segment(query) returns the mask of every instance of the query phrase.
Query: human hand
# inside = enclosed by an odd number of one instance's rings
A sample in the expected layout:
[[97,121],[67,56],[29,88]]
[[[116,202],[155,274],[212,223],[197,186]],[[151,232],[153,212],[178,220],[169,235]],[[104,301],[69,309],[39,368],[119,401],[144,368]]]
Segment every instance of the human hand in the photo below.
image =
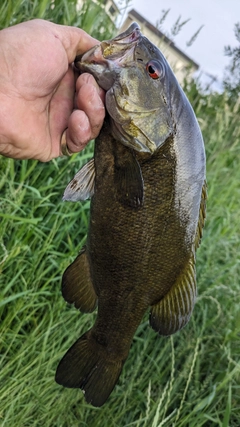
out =
[[29,158],[47,161],[61,155],[61,140],[64,130],[68,149],[72,153],[81,151],[89,140],[97,136],[101,128],[105,114],[104,101],[104,92],[97,84],[94,78],[88,73],[80,75],[76,82],[73,69],[71,65],[77,55],[82,54],[98,42],[82,30],[74,27],[63,26],[40,20],[32,20],[0,31],[0,50],[1,58],[0,81],[0,153],[8,157],[23,159]]

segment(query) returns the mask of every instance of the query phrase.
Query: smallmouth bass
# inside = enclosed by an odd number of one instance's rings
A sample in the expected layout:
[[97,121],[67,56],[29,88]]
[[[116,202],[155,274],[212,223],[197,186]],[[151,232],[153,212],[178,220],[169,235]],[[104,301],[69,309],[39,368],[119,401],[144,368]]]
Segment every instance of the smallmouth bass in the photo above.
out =
[[81,169],[67,187],[64,194],[64,199],[75,201],[91,198],[89,230],[86,245],[76,259],[64,272],[62,284],[63,297],[83,312],[91,312],[98,306],[97,318],[93,327],[77,340],[59,363],[56,374],[56,381],[66,387],[84,389],[86,401],[95,406],[102,406],[114,388],[129,352],[134,334],[145,312],[150,308],[150,326],[160,334],[166,336],[176,332],[186,325],[190,317],[195,303],[197,291],[196,286],[195,253],[201,239],[205,216],[206,189],[205,176],[205,153],[201,132],[191,106],[162,53],[141,33],[137,24],[133,23],[128,30],[109,41],[104,41],[87,52],[80,58],[76,58],[75,64],[81,72],[90,72],[106,92],[106,104],[107,116],[99,136],[96,140],[94,158]]

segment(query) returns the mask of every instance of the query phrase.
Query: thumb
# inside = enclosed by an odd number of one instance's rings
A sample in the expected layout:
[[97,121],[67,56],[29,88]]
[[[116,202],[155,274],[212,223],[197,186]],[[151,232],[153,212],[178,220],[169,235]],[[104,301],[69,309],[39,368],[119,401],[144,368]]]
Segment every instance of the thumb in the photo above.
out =
[[76,27],[66,26],[55,24],[56,30],[56,35],[60,40],[67,54],[68,59],[69,63],[72,63],[77,55],[81,55],[92,47],[100,43],[99,41],[93,38],[82,29]]

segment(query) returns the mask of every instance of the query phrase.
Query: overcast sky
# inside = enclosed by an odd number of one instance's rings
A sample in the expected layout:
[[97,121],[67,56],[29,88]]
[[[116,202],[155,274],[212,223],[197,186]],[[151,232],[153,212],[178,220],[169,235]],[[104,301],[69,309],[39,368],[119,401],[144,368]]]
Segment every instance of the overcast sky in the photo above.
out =
[[[237,46],[237,41],[234,34],[234,24],[240,21],[240,0],[131,0],[128,10],[133,8],[154,25],[162,17],[162,10],[171,9],[161,29],[165,33],[172,38],[170,34],[172,26],[181,14],[181,20],[191,19],[174,39],[175,45],[185,52],[191,58],[200,65],[202,71],[215,76],[221,81],[223,74],[224,67],[229,63],[228,57],[224,56],[224,46],[228,45]],[[192,46],[188,47],[186,45],[198,28],[203,25],[204,26]]]

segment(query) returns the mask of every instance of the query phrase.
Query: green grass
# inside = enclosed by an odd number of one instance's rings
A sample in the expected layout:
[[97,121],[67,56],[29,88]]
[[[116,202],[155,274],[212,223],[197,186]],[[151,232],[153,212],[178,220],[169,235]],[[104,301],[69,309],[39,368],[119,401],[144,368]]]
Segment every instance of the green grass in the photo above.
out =
[[[136,333],[131,351],[118,384],[106,404],[101,408],[94,408],[86,403],[81,391],[65,389],[57,385],[54,380],[56,366],[65,352],[74,341],[93,324],[96,314],[82,314],[65,303],[60,292],[61,277],[64,270],[77,254],[86,238],[88,220],[89,202],[74,204],[60,201],[64,188],[74,174],[92,155],[91,144],[83,153],[44,164],[33,161],[16,161],[0,157],[0,315],[1,319],[0,340],[0,425],[9,427],[161,427],[199,427],[204,426],[239,427],[240,407],[240,293],[239,289],[240,265],[240,183],[240,136],[239,119],[240,107],[231,103],[224,94],[201,95],[194,85],[187,89],[205,137],[207,156],[208,194],[207,221],[201,246],[197,254],[197,265],[199,297],[189,324],[180,332],[170,338],[159,337],[148,325],[148,315],[144,318]],[[30,8],[39,2],[18,2]]]

